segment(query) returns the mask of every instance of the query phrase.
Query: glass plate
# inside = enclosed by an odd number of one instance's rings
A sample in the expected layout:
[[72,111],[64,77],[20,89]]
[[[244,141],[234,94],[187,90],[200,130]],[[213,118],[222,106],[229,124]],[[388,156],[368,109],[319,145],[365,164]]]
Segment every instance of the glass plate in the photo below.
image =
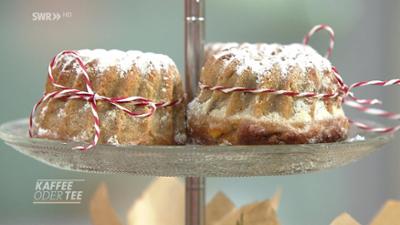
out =
[[[134,175],[169,176],[202,176],[206,177],[217,176],[231,177],[250,176],[284,175],[304,173],[342,166],[355,161],[379,148],[392,139],[394,135],[386,134],[367,133],[352,128],[348,140],[340,142],[324,144],[284,145],[225,146],[205,146],[197,145],[175,146],[123,146],[99,145],[88,151],[84,152],[70,149],[79,143],[72,142],[67,143],[44,139],[28,138],[28,122],[25,118],[17,121],[11,121],[0,126],[0,137],[7,144],[22,153],[46,164],[62,169],[86,172],[109,173],[126,173]],[[364,138],[354,138],[358,135]]]

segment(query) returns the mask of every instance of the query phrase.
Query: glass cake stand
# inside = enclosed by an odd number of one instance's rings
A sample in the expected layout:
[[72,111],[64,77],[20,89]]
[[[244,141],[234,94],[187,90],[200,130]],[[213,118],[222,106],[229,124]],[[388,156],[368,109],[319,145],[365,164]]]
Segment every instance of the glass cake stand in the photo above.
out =
[[124,173],[134,175],[167,176],[181,176],[186,177],[186,225],[204,225],[204,209],[205,177],[223,177],[265,176],[299,174],[342,166],[355,161],[377,150],[392,139],[395,135],[385,134],[367,133],[351,127],[349,138],[342,142],[319,144],[289,145],[222,146],[187,145],[181,146],[126,146],[98,145],[94,148],[84,152],[71,149],[81,143],[55,141],[28,137],[28,119],[21,119],[0,125],[0,137],[8,145],[20,152],[41,162],[60,169],[94,173]]
[[[27,119],[23,119],[6,123],[0,126],[0,137],[8,145],[20,152],[39,161],[57,168],[68,170],[97,173],[125,173],[133,175],[172,176],[181,176],[186,177],[186,210],[185,221],[186,225],[204,225],[205,177],[218,176],[230,177],[251,176],[264,176],[298,174],[342,166],[355,161],[378,149],[393,138],[393,135],[385,134],[366,133],[352,128],[348,140],[336,143],[297,145],[265,145],[243,146],[202,146],[196,145],[174,146],[124,146],[98,145],[87,152],[71,149],[79,143],[54,141],[28,137],[28,123]],[[185,8],[184,20],[185,24],[185,86],[188,99],[192,98],[197,89],[200,71],[203,64],[205,16],[204,17],[205,0],[184,0]]]
[[87,151],[74,150],[71,148],[83,143],[71,142],[65,142],[34,138],[29,138],[27,131],[28,119],[21,119],[0,125],[0,138],[4,140],[6,144],[26,155],[51,166],[61,169],[84,172],[101,173],[124,173],[134,175],[195,177],[237,177],[283,175],[299,174],[342,166],[355,161],[378,149],[392,139],[394,135],[386,134],[366,133],[354,128],[350,130],[349,138],[342,142],[318,144],[290,145],[263,145],[241,146],[217,146],[195,145],[169,146],[128,146],[98,145],[94,148]]

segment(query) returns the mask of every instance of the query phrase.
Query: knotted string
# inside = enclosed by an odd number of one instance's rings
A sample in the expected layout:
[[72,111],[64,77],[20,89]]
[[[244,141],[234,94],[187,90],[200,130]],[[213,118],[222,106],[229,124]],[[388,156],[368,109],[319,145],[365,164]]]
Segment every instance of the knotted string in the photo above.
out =
[[[153,115],[158,108],[173,106],[183,103],[184,98],[179,99],[167,102],[168,101],[157,102],[157,103],[149,99],[139,96],[121,97],[109,97],[100,95],[95,92],[87,71],[87,67],[77,52],[70,50],[65,50],[56,55],[51,61],[48,67],[48,78],[52,84],[57,90],[49,93],[45,93],[42,97],[34,106],[29,118],[29,134],[31,138],[33,135],[33,117],[37,109],[42,103],[51,99],[67,99],[65,100],[78,99],[87,101],[90,105],[92,116],[94,120],[94,128],[95,132],[94,137],[91,143],[87,145],[74,147],[74,149],[87,150],[92,148],[97,145],[101,134],[100,126],[101,122],[98,114],[97,103],[100,101],[108,103],[121,110],[131,116],[139,118],[145,118]],[[70,54],[77,62],[82,71],[81,77],[85,83],[86,91],[67,87],[57,83],[56,82],[52,73],[56,63],[60,58]],[[132,111],[120,104],[125,104],[129,103],[137,107],[144,107],[148,109],[143,112]]]
[[[345,84],[337,69],[332,67],[333,74],[339,85],[339,91],[334,93],[299,92],[287,90],[281,90],[269,88],[257,88],[235,87],[227,87],[219,85],[215,86],[211,86],[200,83],[199,85],[201,89],[215,91],[219,91],[224,93],[241,92],[257,94],[262,93],[267,93],[277,95],[282,95],[294,97],[316,98],[323,99],[331,99],[339,97],[342,97],[342,104],[349,106],[367,114],[379,116],[391,120],[400,120],[400,114],[390,112],[377,108],[368,107],[371,105],[382,104],[381,100],[375,99],[360,99],[356,97],[352,91],[357,88],[368,86],[381,86],[383,87],[395,85],[400,85],[400,79],[394,79],[385,81],[377,80],[365,81],[357,82],[349,86]],[[329,33],[330,41],[328,49],[325,55],[326,59],[333,54],[335,36],[333,29],[329,26],[324,24],[320,24],[312,28],[303,39],[303,44],[307,46],[311,37],[317,32],[325,30]],[[389,127],[374,127],[367,124],[349,119],[350,123],[357,127],[367,131],[383,133],[395,132],[400,129],[400,125]]]

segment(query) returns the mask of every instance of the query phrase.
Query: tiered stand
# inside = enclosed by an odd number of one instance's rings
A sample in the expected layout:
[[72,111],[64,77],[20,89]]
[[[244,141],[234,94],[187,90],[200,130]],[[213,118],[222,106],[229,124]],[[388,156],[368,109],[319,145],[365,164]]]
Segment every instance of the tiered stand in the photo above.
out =
[[[89,151],[70,150],[78,143],[66,143],[41,139],[29,138],[27,133],[28,121],[24,119],[6,123],[0,126],[0,137],[6,143],[20,152],[46,164],[62,169],[85,172],[108,173],[125,173],[133,175],[168,176],[181,176],[186,177],[186,225],[204,225],[205,177],[212,176],[238,177],[243,176],[265,176],[295,174],[305,173],[345,165],[369,154],[391,140],[393,136],[389,134],[380,134],[366,133],[352,128],[348,140],[341,142],[325,144],[291,145],[224,146],[203,146],[197,145],[175,146],[124,146],[98,145]],[[185,68],[186,88],[189,98],[192,98],[197,88],[199,73],[202,65],[204,49],[204,29],[205,25],[204,8],[204,0],[185,0]]]
[[[185,86],[188,100],[192,99],[197,89],[200,72],[204,59],[205,27],[205,0],[184,0],[185,8],[184,18],[185,24]],[[205,177],[197,177],[187,177],[185,183],[186,183],[185,202],[186,200],[185,209],[186,213],[185,220],[185,225],[204,225],[205,221]]]

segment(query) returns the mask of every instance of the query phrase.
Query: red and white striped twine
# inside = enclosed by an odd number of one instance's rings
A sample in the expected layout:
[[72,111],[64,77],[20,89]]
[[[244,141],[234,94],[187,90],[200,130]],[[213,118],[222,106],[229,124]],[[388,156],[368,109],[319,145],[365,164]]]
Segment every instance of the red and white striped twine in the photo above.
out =
[[[294,97],[323,98],[331,98],[343,97],[343,104],[356,109],[367,114],[379,116],[391,120],[400,120],[400,114],[395,113],[376,108],[368,107],[367,105],[383,104],[379,99],[362,99],[356,98],[352,90],[356,88],[367,86],[380,86],[384,87],[387,86],[400,85],[400,79],[394,79],[385,81],[377,80],[357,82],[349,86],[345,84],[342,78],[336,68],[332,67],[333,74],[340,87],[338,92],[334,93],[297,92],[293,91],[264,88],[258,89],[254,88],[238,87],[212,86],[200,83],[199,85],[201,89],[215,91],[219,91],[224,93],[241,92],[257,94],[262,93],[267,93],[277,95],[282,95]],[[311,37],[317,32],[324,30],[328,32],[330,37],[330,44],[325,56],[327,58],[332,54],[334,46],[334,31],[330,26],[323,24],[313,27],[303,39],[303,44],[307,45]],[[373,127],[367,124],[349,119],[349,122],[355,126],[364,130],[372,132],[386,133],[395,132],[400,130],[400,125],[392,127]]]
[[325,55],[326,58],[329,58],[332,54],[334,47],[334,43],[335,37],[334,30],[329,26],[325,24],[322,24],[315,26],[309,31],[305,37],[304,36],[303,43],[304,45],[308,45],[308,43],[311,37],[317,32],[322,31],[320,30],[325,30],[328,32],[330,39],[330,41],[329,46]]
[[[167,102],[155,102],[149,99],[140,96],[120,97],[108,97],[97,94],[94,90],[88,74],[86,66],[77,52],[70,50],[65,50],[56,55],[51,61],[48,67],[48,77],[54,87],[56,87],[58,90],[45,94],[43,96],[34,106],[30,115],[29,126],[29,134],[31,138],[33,135],[33,117],[38,107],[44,102],[51,99],[63,99],[67,100],[74,99],[80,99],[89,102],[91,107],[91,111],[94,121],[94,128],[95,132],[94,137],[91,143],[85,146],[80,146],[74,147],[74,149],[87,150],[92,148],[97,145],[101,134],[100,125],[101,122],[98,114],[97,103],[99,101],[107,102],[131,116],[139,118],[145,118],[153,115],[158,108],[174,106],[180,104],[184,101],[184,98],[179,99]],[[56,83],[52,73],[56,63],[59,58],[66,55],[72,55],[77,62],[82,70],[82,77],[85,83],[86,91],[66,87]],[[121,105],[122,104],[130,103],[135,106],[148,108],[143,112],[139,112],[133,111]]]

